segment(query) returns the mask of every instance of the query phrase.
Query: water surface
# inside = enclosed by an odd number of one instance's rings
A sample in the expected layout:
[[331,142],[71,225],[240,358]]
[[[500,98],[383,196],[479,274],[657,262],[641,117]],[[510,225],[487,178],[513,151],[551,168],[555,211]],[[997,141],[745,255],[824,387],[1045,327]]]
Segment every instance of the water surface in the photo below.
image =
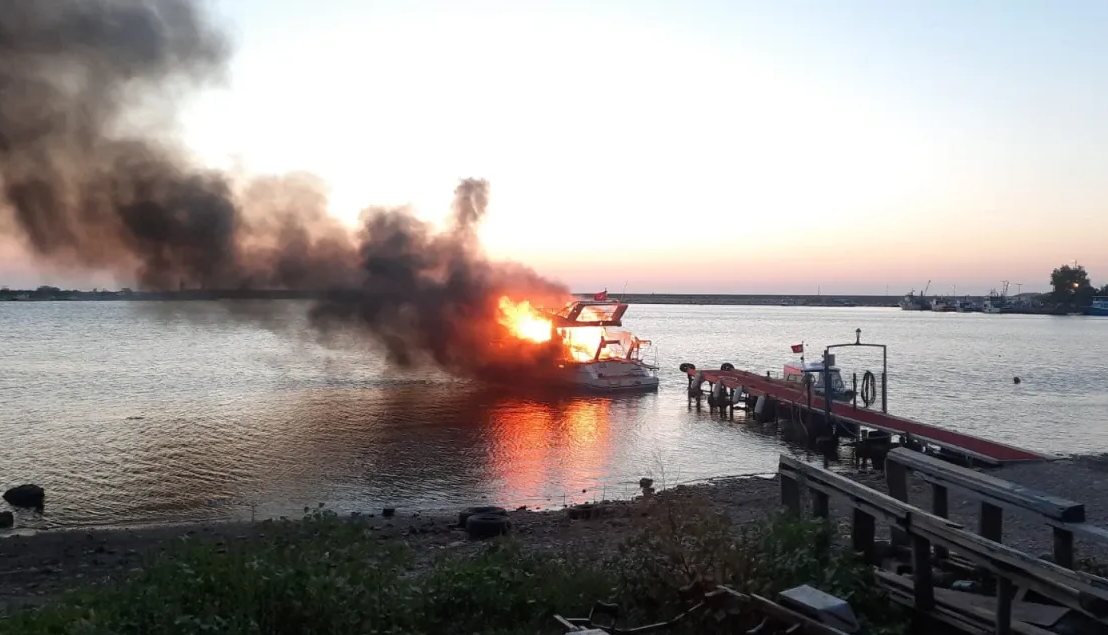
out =
[[[663,385],[657,394],[614,398],[542,398],[492,390],[432,373],[397,374],[371,349],[351,338],[340,347],[321,347],[303,328],[304,303],[240,303],[231,314],[220,303],[0,303],[0,487],[35,481],[48,489],[48,508],[42,517],[21,515],[20,524],[39,527],[117,525],[291,515],[320,501],[339,511],[369,510],[386,505],[410,509],[446,509],[483,500],[543,507],[598,497],[630,494],[643,475],[669,484],[722,475],[774,472],[781,443],[757,426],[719,420],[689,409],[678,364],[686,360],[708,369],[728,360],[741,368],[776,371],[793,356],[788,346],[804,341],[812,351],[827,344],[852,341],[857,327],[866,341],[890,344],[890,411],[1051,453],[1108,452],[1108,370],[1101,358],[1108,345],[1108,319],[918,313],[866,308],[632,306],[625,325],[656,343]],[[879,353],[849,351],[838,354],[846,373],[880,369]]]

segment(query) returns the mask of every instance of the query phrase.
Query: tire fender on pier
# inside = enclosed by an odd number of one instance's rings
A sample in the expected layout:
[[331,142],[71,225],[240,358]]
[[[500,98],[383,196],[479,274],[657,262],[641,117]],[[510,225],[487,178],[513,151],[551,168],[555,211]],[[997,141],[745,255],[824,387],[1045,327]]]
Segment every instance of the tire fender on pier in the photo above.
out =
[[701,387],[704,381],[704,377],[701,371],[694,376],[690,376],[690,383],[688,389],[688,395],[691,397],[699,397],[702,393]]
[[718,382],[712,385],[712,396],[716,403],[716,405],[720,405],[726,402],[725,391],[726,389],[722,382]]
[[732,390],[731,399],[731,404],[736,405],[740,404],[743,400],[742,396],[745,392],[745,386],[740,386]]

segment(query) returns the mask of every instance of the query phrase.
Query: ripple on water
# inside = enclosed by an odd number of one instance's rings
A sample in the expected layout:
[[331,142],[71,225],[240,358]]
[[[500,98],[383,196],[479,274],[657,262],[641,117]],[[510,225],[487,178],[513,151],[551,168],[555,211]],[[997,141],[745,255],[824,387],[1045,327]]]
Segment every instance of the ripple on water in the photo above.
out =
[[[302,302],[237,305],[210,303],[0,303],[0,349],[6,353],[0,380],[0,429],[7,441],[0,449],[0,472],[4,486],[37,481],[48,489],[48,508],[42,518],[20,513],[19,525],[31,528],[213,520],[299,513],[303,506],[324,502],[342,512],[386,506],[442,509],[482,500],[543,506],[635,492],[638,479],[646,475],[668,484],[729,474],[773,472],[781,445],[758,427],[715,419],[687,408],[684,377],[675,369],[684,360],[706,368],[728,361],[753,370],[776,370],[793,357],[788,346],[804,340],[812,352],[827,344],[852,340],[855,327],[863,329],[863,340],[890,344],[890,403],[891,411],[1053,453],[1107,452],[1108,374],[1096,352],[1108,349],[1108,319],[915,313],[857,308],[634,306],[628,314],[627,326],[656,341],[663,384],[657,394],[616,398],[542,399],[487,390],[434,373],[398,374],[363,342],[340,335],[337,346],[323,347],[305,327]],[[879,368],[879,357],[847,350],[838,359],[847,371]]]

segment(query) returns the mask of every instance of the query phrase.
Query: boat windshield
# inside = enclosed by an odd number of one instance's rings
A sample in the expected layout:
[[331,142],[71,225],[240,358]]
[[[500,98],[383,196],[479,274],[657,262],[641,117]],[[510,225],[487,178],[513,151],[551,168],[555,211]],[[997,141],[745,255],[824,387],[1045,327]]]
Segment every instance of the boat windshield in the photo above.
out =
[[613,303],[589,303],[573,302],[554,313],[558,316],[570,320],[583,322],[596,321],[605,321],[618,319],[617,313],[622,316],[621,305]]
[[[845,391],[845,386],[839,370],[833,370],[830,372],[831,380],[832,392],[838,393]],[[816,389],[822,391],[824,386],[823,373],[819,372],[820,373],[814,373],[815,377],[815,385]]]

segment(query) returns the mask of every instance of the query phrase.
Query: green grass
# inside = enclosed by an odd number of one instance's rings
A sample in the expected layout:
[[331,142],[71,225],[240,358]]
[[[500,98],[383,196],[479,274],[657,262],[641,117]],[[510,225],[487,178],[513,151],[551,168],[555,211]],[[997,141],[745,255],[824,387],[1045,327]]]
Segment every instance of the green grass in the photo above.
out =
[[796,584],[809,583],[849,598],[872,624],[896,622],[887,601],[873,591],[872,572],[839,552],[819,556],[813,546],[824,526],[779,518],[738,529],[704,509],[664,504],[612,562],[598,562],[565,555],[534,555],[510,540],[492,541],[478,556],[442,556],[416,569],[411,551],[377,539],[363,524],[343,521],[323,511],[303,520],[271,523],[262,537],[224,546],[188,539],[118,585],[75,592],[40,608],[22,610],[0,622],[0,634],[43,635],[179,635],[205,633],[233,635],[337,635],[378,633],[491,634],[559,633],[551,615],[584,616],[595,601],[615,599],[637,619],[673,616],[677,588],[693,580],[727,583],[738,589],[770,594]]

